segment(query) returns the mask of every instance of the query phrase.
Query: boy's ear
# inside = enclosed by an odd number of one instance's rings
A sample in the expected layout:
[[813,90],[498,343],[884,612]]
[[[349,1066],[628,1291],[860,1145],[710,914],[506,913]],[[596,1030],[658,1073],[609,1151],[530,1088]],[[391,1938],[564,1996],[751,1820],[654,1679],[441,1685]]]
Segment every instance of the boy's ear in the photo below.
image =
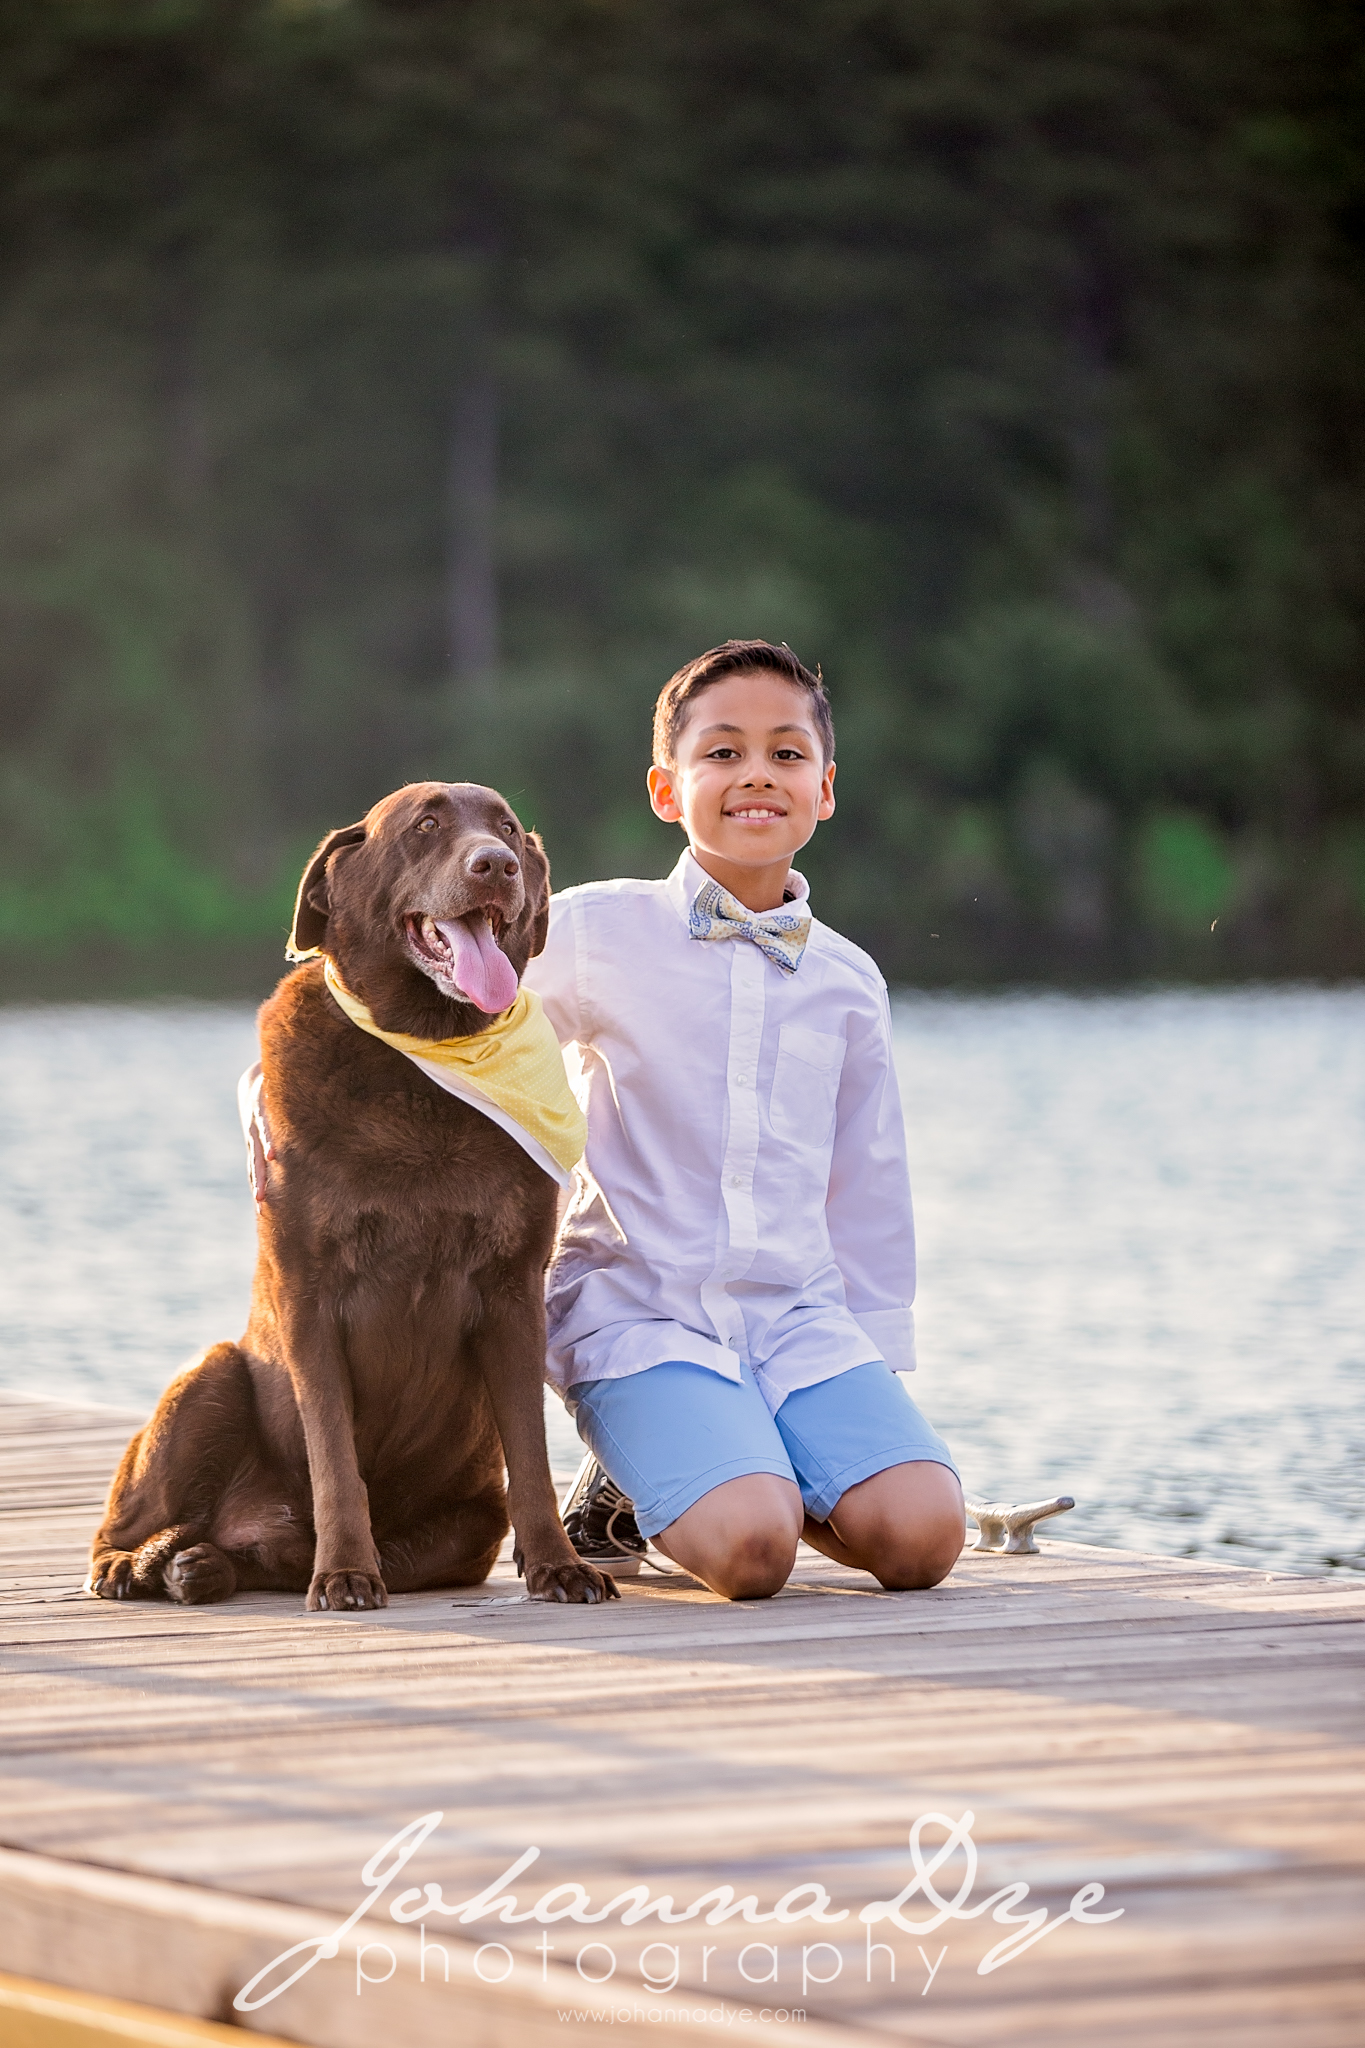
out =
[[655,764],[649,769],[647,777],[651,806],[657,816],[666,822],[682,822],[682,809],[676,792],[673,771]]
[[291,961],[300,962],[316,957],[323,945],[330,908],[327,874],[328,862],[341,849],[364,841],[366,823],[362,822],[332,832],[322,841],[307,866],[300,881],[286,957]]

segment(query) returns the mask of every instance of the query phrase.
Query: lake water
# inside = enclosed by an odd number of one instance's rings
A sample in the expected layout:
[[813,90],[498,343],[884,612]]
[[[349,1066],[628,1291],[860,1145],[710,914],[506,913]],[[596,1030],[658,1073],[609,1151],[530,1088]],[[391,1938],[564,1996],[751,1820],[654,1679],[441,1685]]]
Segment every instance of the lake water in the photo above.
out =
[[[1271,989],[1111,996],[906,997],[897,1004],[897,1043],[920,1231],[919,1371],[910,1388],[955,1449],[970,1493],[1021,1500],[1069,1491],[1079,1506],[1047,1534],[1312,1572],[1365,1569],[1365,990]],[[51,1008],[0,1010],[0,1244],[0,1386],[144,1409],[198,1347],[242,1329],[255,1239],[234,1107],[235,1076],[254,1055],[253,1013],[243,1005]],[[576,1437],[553,1400],[547,1410],[556,1465],[576,1463]]]

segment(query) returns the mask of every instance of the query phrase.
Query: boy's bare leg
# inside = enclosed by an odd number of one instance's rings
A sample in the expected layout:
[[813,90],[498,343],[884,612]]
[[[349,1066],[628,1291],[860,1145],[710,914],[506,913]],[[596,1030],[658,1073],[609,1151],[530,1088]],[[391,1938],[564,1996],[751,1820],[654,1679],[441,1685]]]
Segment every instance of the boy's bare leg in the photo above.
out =
[[803,1523],[803,1507],[798,1486],[776,1475],[759,1473],[726,1481],[706,1493],[653,1540],[654,1546],[719,1595],[732,1599],[769,1597],[781,1589],[791,1574]]
[[841,1564],[870,1572],[889,1590],[924,1589],[944,1579],[960,1555],[966,1534],[961,1487],[949,1468],[926,1460],[891,1467],[845,1491],[826,1523],[804,1516],[799,1491],[791,1482],[769,1474],[748,1475],[713,1488],[653,1540],[655,1547],[724,1598],[770,1597],[785,1584],[793,1568],[798,1537]]
[[960,1484],[948,1467],[926,1460],[892,1466],[846,1490],[825,1523],[806,1517],[801,1534],[808,1544],[840,1563],[868,1571],[890,1590],[921,1589],[935,1585],[948,1574],[961,1552],[965,1538],[965,1515]]

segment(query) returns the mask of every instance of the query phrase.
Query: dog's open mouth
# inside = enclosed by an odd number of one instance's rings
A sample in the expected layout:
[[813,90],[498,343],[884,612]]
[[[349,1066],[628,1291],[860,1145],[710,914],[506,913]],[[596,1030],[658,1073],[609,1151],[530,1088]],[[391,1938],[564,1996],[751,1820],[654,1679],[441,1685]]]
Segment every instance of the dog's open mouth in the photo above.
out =
[[491,906],[456,920],[438,920],[427,914],[412,914],[406,920],[406,935],[415,961],[448,995],[470,1001],[491,1015],[508,1009],[518,994],[517,974],[499,944],[505,921],[501,912]]

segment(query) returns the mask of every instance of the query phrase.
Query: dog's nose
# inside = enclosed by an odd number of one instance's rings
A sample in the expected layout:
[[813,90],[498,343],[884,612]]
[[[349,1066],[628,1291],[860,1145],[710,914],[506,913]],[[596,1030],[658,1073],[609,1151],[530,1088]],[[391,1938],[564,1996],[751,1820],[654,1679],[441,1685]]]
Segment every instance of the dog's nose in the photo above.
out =
[[490,843],[474,849],[466,856],[466,871],[471,879],[484,880],[499,877],[514,881],[520,873],[519,858],[505,845]]

